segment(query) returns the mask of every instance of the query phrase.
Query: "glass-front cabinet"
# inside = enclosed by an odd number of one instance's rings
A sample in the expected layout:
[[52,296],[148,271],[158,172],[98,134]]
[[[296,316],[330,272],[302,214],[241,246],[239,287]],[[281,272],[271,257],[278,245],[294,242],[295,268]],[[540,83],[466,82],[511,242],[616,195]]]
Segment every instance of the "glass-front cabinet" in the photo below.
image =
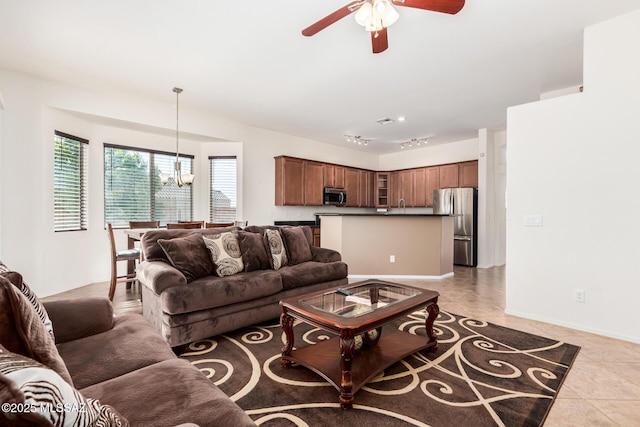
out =
[[389,173],[385,172],[376,172],[376,191],[375,195],[376,199],[375,206],[378,207],[389,207]]

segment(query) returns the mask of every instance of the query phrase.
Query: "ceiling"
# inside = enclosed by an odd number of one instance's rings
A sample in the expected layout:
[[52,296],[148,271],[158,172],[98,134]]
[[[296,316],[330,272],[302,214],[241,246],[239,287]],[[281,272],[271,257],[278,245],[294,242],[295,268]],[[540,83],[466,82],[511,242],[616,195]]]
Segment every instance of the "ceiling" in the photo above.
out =
[[[174,102],[173,86],[184,88],[179,105],[209,111],[247,124],[377,154],[399,151],[399,143],[424,137],[433,145],[477,137],[478,128],[505,129],[507,107],[538,100],[541,93],[582,85],[582,44],[584,27],[639,8],[640,0],[468,0],[457,16],[398,6],[399,21],[389,28],[389,49],[381,54],[372,55],[370,37],[350,15],[312,37],[301,36],[301,30],[352,0],[289,0],[244,2],[213,0],[114,0],[98,2],[82,0],[0,0],[0,67],[7,68],[88,87],[115,87],[164,102]],[[358,135],[370,141],[366,146],[349,143],[343,135]],[[381,126],[376,119],[390,118],[396,122]]]

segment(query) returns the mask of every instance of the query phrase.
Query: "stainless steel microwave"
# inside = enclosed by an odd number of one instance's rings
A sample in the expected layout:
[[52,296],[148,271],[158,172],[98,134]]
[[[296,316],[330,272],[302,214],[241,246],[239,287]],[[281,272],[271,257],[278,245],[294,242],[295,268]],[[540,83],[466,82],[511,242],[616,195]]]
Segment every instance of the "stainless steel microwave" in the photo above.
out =
[[345,189],[329,188],[324,188],[323,197],[323,205],[344,205],[347,200],[347,195]]

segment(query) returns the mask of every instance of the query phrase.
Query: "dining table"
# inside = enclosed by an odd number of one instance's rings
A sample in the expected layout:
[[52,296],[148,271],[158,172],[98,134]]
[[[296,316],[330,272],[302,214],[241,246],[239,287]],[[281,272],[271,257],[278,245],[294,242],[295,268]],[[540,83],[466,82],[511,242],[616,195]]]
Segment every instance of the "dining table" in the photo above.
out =
[[[136,242],[139,242],[147,231],[156,230],[159,228],[137,228],[133,229],[125,229],[124,231],[127,236],[127,248],[131,249],[135,248]],[[133,274],[135,271],[135,261],[128,261],[127,272],[129,274]],[[144,253],[141,254],[141,260],[144,259]]]

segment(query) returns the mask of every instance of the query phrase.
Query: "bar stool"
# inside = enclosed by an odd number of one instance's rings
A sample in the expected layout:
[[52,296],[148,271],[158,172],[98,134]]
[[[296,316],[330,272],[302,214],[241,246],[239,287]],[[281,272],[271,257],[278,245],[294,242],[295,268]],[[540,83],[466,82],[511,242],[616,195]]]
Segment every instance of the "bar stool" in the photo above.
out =
[[117,250],[113,231],[112,224],[108,222],[107,227],[110,241],[111,255],[111,276],[109,292],[109,298],[112,302],[115,293],[116,283],[130,283],[136,281],[136,274],[135,272],[122,275],[118,275],[117,270],[117,262],[126,261],[126,262],[139,260],[141,255],[140,249],[136,248],[124,250]]

